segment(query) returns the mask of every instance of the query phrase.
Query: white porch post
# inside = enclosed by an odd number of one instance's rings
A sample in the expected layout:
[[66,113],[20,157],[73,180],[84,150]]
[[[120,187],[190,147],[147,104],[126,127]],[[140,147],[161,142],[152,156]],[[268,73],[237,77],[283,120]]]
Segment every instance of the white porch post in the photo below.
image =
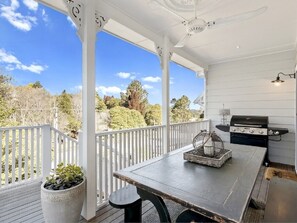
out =
[[65,3],[68,9],[69,15],[78,28],[78,34],[82,42],[82,105],[83,114],[82,117],[82,133],[80,139],[81,141],[80,146],[79,159],[85,173],[86,179],[86,191],[83,209],[81,214],[87,221],[96,216],[97,198],[97,188],[96,181],[97,177],[96,170],[96,158],[95,135],[95,68],[96,70],[95,61],[96,33],[101,30],[108,20],[96,11],[96,0],[64,0]]
[[94,11],[95,5],[95,0],[85,0],[84,17],[83,37],[82,44],[82,70],[83,74],[82,83],[82,108],[83,112],[82,119],[82,148],[83,152],[82,163],[83,168],[86,174],[87,183],[86,186],[86,195],[83,207],[82,214],[83,217],[88,220],[92,218],[96,215],[96,206],[97,202],[96,189],[96,159],[95,136],[95,56],[96,34],[95,15]]
[[170,81],[169,68],[169,64],[172,53],[170,53],[170,42],[167,36],[164,36],[163,41],[163,47],[157,46],[156,47],[157,52],[159,56],[162,72],[162,125],[165,125],[165,128],[163,132],[163,143],[164,153],[168,153],[169,152],[170,142],[170,101],[169,97],[170,97],[169,93]]

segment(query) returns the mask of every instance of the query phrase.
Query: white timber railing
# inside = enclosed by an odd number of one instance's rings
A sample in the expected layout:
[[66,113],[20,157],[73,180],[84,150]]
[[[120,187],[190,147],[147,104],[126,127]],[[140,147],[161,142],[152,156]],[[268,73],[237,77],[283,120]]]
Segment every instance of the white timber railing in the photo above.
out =
[[70,137],[58,130],[52,127],[51,128],[51,169],[55,169],[59,163],[63,163],[64,165],[69,164],[74,164],[79,165],[79,145],[78,140],[74,139]]
[[[109,195],[114,191],[124,186],[126,183],[113,177],[113,172],[161,155],[164,153],[163,142],[163,132],[166,126],[149,126],[151,127],[104,132],[96,134],[97,166],[96,165],[97,177],[97,189],[98,205],[108,200]],[[201,130],[205,130],[209,131],[210,121],[206,120],[206,121],[172,124],[170,127],[170,151],[183,147],[183,146],[191,144],[194,136],[198,134]]]
[[0,167],[1,179],[0,188],[18,183],[36,179],[47,176],[50,174],[51,169],[55,169],[58,163],[62,162],[66,165],[68,163],[73,163],[78,164],[78,141],[57,130],[49,125],[44,125],[42,126],[18,127],[12,127],[0,128],[0,156],[1,160]]
[[[79,141],[70,137],[49,125],[42,126],[20,127],[14,127],[0,128],[0,154],[1,162],[0,167],[1,179],[0,188],[15,184],[48,176],[53,169],[62,162],[66,165],[67,163],[80,165],[81,153],[84,151],[79,150]],[[98,202],[100,204],[106,201],[110,193],[122,187],[125,183],[113,177],[113,172],[118,170],[164,154],[163,137],[165,126],[151,126],[149,127],[125,130],[102,132],[95,135],[96,144],[97,176],[96,178]],[[169,150],[171,151],[192,143],[192,138],[202,130],[209,130],[209,121],[202,121],[198,122],[194,122],[174,124],[170,125],[170,135]]]
[[210,121],[208,120],[203,120],[205,121],[193,122],[181,123],[171,124],[170,127],[170,139],[169,150],[172,151],[176,149],[181,148],[192,143],[193,138],[202,130],[206,130],[209,131],[210,125]]

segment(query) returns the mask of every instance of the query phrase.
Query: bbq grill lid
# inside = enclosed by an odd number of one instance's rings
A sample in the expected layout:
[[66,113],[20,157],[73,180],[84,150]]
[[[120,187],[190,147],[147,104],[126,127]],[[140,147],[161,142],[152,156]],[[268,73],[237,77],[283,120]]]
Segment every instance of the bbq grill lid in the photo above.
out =
[[231,117],[230,124],[231,126],[240,125],[244,126],[245,125],[261,125],[262,128],[268,127],[268,116],[246,116],[238,115],[234,115]]

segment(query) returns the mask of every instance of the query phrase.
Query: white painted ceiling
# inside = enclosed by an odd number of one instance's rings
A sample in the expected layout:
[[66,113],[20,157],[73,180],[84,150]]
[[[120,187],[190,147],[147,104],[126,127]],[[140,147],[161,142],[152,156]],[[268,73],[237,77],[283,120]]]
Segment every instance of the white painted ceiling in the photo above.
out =
[[[206,30],[191,37],[190,41],[185,45],[183,49],[193,55],[198,57],[208,64],[216,63],[228,60],[232,60],[244,57],[248,57],[282,51],[290,50],[296,48],[297,32],[297,0],[222,0],[205,9],[200,17],[207,21],[238,14],[244,12],[257,9],[263,6],[268,6],[268,10],[264,13],[251,19],[222,26],[215,29]],[[160,35],[168,35],[173,44],[177,43],[180,38],[185,34],[185,26],[173,15],[161,8],[152,6],[149,0],[107,0],[108,4],[120,9],[132,18]],[[194,18],[194,12],[179,12],[175,12],[187,19]],[[239,49],[235,48],[239,45]]]
[[[196,65],[200,64],[207,65],[212,64],[249,57],[296,49],[297,33],[297,0],[207,0],[202,0],[204,8],[198,10],[198,17],[208,21],[218,18],[222,18],[257,9],[263,6],[268,6],[267,12],[247,20],[226,25],[213,29],[206,30],[191,37],[190,41],[181,49],[171,48],[174,53],[173,60],[193,70],[199,70]],[[167,35],[174,46],[184,34],[185,36],[186,30],[180,19],[165,10],[149,3],[154,0],[98,0],[98,11],[102,10],[102,14],[106,15],[111,18],[104,29],[109,32],[128,41],[154,52],[154,43],[152,38],[152,33],[160,37]],[[66,7],[61,5],[62,0],[38,0],[62,11],[67,12]],[[185,12],[177,11],[175,12],[187,19],[194,18],[194,11]],[[157,0],[162,3],[163,0]],[[210,4],[214,1],[216,4]]]

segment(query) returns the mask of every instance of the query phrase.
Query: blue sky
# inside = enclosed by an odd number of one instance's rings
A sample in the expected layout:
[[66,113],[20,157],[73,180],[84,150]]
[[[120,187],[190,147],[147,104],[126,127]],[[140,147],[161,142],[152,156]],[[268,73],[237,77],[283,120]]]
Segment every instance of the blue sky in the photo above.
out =
[[[66,16],[32,0],[1,0],[0,5],[0,68],[13,77],[13,81],[15,85],[25,85],[39,80],[45,88],[53,94],[60,94],[64,89],[68,92],[76,92],[80,89],[82,80],[81,69],[82,64],[81,47],[81,42],[76,34],[76,30],[72,23]],[[139,80],[147,90],[149,94],[149,102],[153,104],[157,103],[161,104],[161,71],[158,57],[153,54],[104,32],[97,33],[96,56],[96,88],[101,96],[104,94],[119,97],[120,92],[125,90],[129,83],[134,79]],[[170,66],[171,85],[170,86],[170,98],[179,98],[183,95],[187,95],[192,101],[203,92],[203,79],[196,78],[195,73],[176,64],[171,61]],[[191,108],[198,108],[198,106],[191,104]]]

